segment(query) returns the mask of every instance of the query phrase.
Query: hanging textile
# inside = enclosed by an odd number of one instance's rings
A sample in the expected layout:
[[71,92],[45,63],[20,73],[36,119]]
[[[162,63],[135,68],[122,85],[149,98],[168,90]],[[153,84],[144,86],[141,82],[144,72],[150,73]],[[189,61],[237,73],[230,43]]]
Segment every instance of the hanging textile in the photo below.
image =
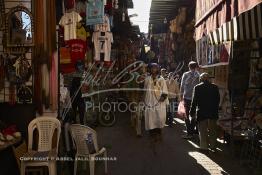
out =
[[87,12],[86,19],[86,25],[92,25],[99,24],[103,23],[104,15],[104,4],[103,0],[92,0],[87,3],[87,7],[86,14]]
[[77,23],[81,21],[82,18],[81,17],[77,12],[73,11],[69,13],[65,13],[65,14],[61,19],[59,23],[60,25],[64,27],[64,40],[67,41],[72,39],[76,39],[77,37]]
[[[85,55],[88,49],[87,46],[86,41],[84,41],[80,39],[73,39],[75,40],[70,40],[66,42],[67,48],[63,48],[62,50],[63,52],[61,53],[60,51],[60,56],[62,56],[62,60],[64,64],[61,64],[61,72],[66,73],[71,73],[75,71],[75,65],[78,60],[84,60],[86,56]],[[68,52],[68,50],[70,52],[70,56]],[[60,50],[61,52],[61,47]]]
[[84,1],[78,1],[76,4],[76,8],[75,8],[77,13],[79,13],[81,17],[85,17],[86,15],[86,7],[87,9],[86,4]]
[[95,27],[94,31],[109,32],[111,31],[110,26],[110,21],[108,16],[106,14],[103,19],[103,23],[99,24],[96,24]]
[[95,55],[94,60],[97,61],[111,61],[111,46],[113,42],[113,36],[111,32],[100,32],[98,31],[93,33],[92,41],[93,41],[95,48]]
[[80,23],[78,23],[77,26],[77,39],[82,39],[80,40],[86,41],[89,36],[90,38],[90,33],[86,31],[85,27]]

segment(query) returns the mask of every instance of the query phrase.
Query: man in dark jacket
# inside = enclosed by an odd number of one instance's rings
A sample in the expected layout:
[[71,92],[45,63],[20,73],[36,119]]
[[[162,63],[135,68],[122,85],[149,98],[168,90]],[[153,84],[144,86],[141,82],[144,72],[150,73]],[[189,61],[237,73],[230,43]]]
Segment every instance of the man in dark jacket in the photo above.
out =
[[203,73],[200,75],[200,79],[201,83],[195,86],[193,92],[192,105],[191,103],[190,115],[193,117],[196,111],[200,140],[200,149],[204,150],[208,150],[208,146],[210,143],[210,148],[211,150],[215,150],[216,138],[217,138],[216,131],[216,126],[217,128],[216,122],[218,118],[218,113],[220,100],[220,96],[218,87],[214,84],[211,83],[209,79],[209,75],[207,73]]

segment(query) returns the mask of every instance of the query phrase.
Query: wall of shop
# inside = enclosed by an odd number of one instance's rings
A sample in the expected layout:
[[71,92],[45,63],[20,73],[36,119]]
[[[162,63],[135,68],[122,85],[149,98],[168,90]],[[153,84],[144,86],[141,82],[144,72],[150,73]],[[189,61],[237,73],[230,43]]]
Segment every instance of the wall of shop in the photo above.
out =
[[[19,0],[21,1],[15,0],[6,0],[4,1],[5,9],[5,14],[7,14],[10,10],[11,9],[19,5],[21,5],[27,8],[28,8],[28,10],[32,12],[32,4],[31,0]],[[0,83],[3,88],[0,88],[0,103],[3,102],[9,102],[10,91],[9,86],[10,88],[10,83],[8,82],[6,78],[6,74],[4,72],[4,75],[2,75],[4,79],[0,79],[1,82]],[[5,31],[4,30],[0,30],[0,55],[4,56],[5,51],[4,50],[3,43],[3,39]],[[31,65],[32,61],[32,51],[30,50],[27,54],[26,52],[26,57]],[[33,86],[32,75],[30,79],[26,84],[26,86],[31,87]],[[15,96],[17,93],[17,88],[15,91]]]

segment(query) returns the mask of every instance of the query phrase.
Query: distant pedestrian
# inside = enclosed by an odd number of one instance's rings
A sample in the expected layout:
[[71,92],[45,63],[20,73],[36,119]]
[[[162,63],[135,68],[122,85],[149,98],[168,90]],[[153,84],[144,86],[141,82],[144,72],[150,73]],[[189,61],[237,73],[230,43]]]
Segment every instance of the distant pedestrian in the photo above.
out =
[[174,73],[169,73],[168,78],[166,81],[167,86],[168,90],[168,95],[169,103],[167,111],[167,117],[166,124],[170,126],[174,125],[173,124],[173,120],[175,115],[176,108],[180,97],[179,94],[180,94],[179,85],[176,78],[173,74]]
[[192,135],[197,132],[196,130],[196,123],[194,119],[191,120],[189,114],[189,112],[192,100],[193,89],[198,83],[199,85],[199,74],[197,70],[198,69],[198,65],[196,62],[192,61],[188,64],[189,70],[189,71],[184,73],[182,77],[180,90],[181,98],[184,102],[184,104],[186,112],[186,117],[185,122],[186,124],[187,134],[182,137],[185,139],[190,139],[194,136]]
[[193,93],[192,106],[191,104],[190,115],[194,117],[196,112],[199,133],[200,139],[200,149],[205,150],[209,149],[208,148],[209,143],[210,144],[210,148],[211,150],[215,150],[217,135],[216,129],[217,127],[216,123],[218,118],[218,113],[220,100],[220,96],[218,87],[214,84],[211,83],[209,77],[208,73],[202,73],[200,76],[201,83],[196,86],[195,87]]
[[161,76],[165,79],[167,79],[167,70],[164,68],[162,68],[160,72]]

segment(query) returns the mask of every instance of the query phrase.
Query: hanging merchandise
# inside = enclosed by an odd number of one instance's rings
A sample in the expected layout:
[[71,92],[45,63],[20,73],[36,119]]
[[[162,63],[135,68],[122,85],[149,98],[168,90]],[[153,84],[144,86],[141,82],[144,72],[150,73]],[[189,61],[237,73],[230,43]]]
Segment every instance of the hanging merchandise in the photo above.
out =
[[87,13],[86,18],[86,25],[93,25],[103,23],[104,11],[104,4],[103,0],[89,0],[87,4],[87,8],[86,13]]
[[262,104],[262,96],[260,91],[258,90],[253,89],[249,89],[247,92],[247,98],[245,106],[245,110],[244,117],[252,119],[261,112]]
[[60,50],[60,64],[67,64],[71,63],[71,59],[70,50],[68,47],[61,47]]
[[177,19],[178,17],[178,23],[180,26],[184,24],[186,21],[186,7],[183,7],[179,9],[179,13]]
[[85,59],[85,55],[87,50],[87,46],[86,41],[84,41],[80,39],[73,39],[75,40],[70,40],[66,42],[67,47],[69,48],[70,54],[70,63],[64,64],[61,65],[61,71],[64,73],[71,73],[75,71],[75,65],[78,60],[83,60]]
[[251,59],[250,62],[250,73],[249,84],[249,88],[261,88],[262,86],[262,71],[261,67],[258,66],[262,64],[260,63],[262,59]]
[[75,5],[75,0],[65,0],[66,5],[65,3],[66,9],[73,9]]
[[87,9],[85,1],[78,1],[76,4],[76,8],[75,8],[77,13],[79,13],[81,17],[85,17],[86,15],[86,7]]
[[32,74],[32,70],[31,65],[30,65],[28,60],[26,59],[25,55],[22,55],[21,57],[17,59],[14,65],[14,66],[16,70],[16,75],[20,83],[21,82],[23,83],[29,81],[30,78]]
[[5,59],[4,63],[6,75],[8,81],[12,84],[16,84],[17,82],[16,69],[14,65],[17,59],[17,57],[11,57],[10,55],[6,54],[4,58]]
[[95,27],[95,31],[108,32],[112,31],[110,29],[110,21],[108,16],[106,15],[104,15],[103,21],[104,22],[100,24],[96,24]]
[[77,26],[77,39],[82,39],[80,40],[86,41],[89,36],[90,38],[90,33],[86,31],[85,27],[80,23],[78,23]]
[[[226,120],[226,119],[230,119],[232,116],[232,106],[231,104],[229,91],[224,89],[220,89],[220,94],[221,102],[220,100],[221,111],[219,115],[218,124],[220,126],[224,129],[226,130],[230,130],[232,128],[231,125],[231,121]],[[234,128],[240,125],[241,123],[241,121],[234,121],[233,126]]]
[[24,85],[21,85],[21,86],[17,88],[17,99],[18,103],[26,104],[31,103],[32,103],[32,92],[31,88]]
[[65,14],[61,19],[59,23],[60,25],[64,27],[64,40],[67,41],[72,39],[76,39],[77,37],[76,30],[78,21],[79,22],[80,22],[82,18],[81,17],[77,12],[73,11],[69,13],[65,13]]
[[111,53],[111,45],[113,42],[113,36],[111,32],[103,32],[97,31],[93,33],[92,42],[94,43],[95,49],[95,55],[94,60],[97,61],[110,61]]
[[67,41],[67,45],[69,46],[70,50],[71,57],[71,61],[72,63],[76,63],[77,60],[84,60],[86,51],[87,51],[87,46],[86,42],[80,39],[73,39],[75,40],[71,40]]

